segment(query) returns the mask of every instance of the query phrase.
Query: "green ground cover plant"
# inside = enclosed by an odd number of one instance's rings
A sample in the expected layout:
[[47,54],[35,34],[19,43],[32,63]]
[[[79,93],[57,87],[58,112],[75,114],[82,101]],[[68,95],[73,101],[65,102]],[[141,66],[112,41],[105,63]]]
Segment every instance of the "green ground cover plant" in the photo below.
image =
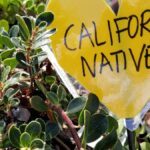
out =
[[[150,140],[147,128],[148,130],[149,113],[145,118],[146,124],[142,125],[134,132],[129,132],[128,136],[126,135],[127,131],[123,125],[122,120],[119,120],[108,111],[100,102],[96,95],[89,93],[75,98],[70,94],[57,74],[51,63],[47,58],[47,54],[40,48],[44,45],[50,45],[50,37],[54,35],[57,30],[56,28],[48,29],[46,28],[52,23],[55,18],[52,12],[44,12],[46,1],[44,0],[0,0],[0,9],[1,13],[0,18],[0,138],[0,148],[5,149],[15,149],[30,150],[34,149],[53,150],[71,150],[76,149],[93,150],[106,150],[111,149],[115,150],[136,149],[148,150],[150,147],[149,142]],[[88,144],[97,140],[99,141],[93,146]]]

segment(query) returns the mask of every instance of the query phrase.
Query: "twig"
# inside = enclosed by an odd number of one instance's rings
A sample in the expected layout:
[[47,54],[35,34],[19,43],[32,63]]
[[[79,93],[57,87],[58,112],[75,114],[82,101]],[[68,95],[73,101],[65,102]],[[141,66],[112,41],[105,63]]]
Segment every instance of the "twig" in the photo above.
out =
[[58,113],[60,115],[64,122],[66,122],[67,125],[70,131],[75,142],[78,149],[79,150],[81,150],[81,143],[78,135],[72,122],[65,112],[58,106],[51,104],[49,104],[49,108],[54,111]]
[[[29,65],[31,64],[30,55],[32,49],[32,45],[35,38],[37,34],[38,28],[37,26],[32,32],[31,38],[29,39],[27,43],[29,44],[26,50],[27,52],[26,56],[26,60]],[[32,66],[28,66],[27,69],[30,75],[31,88],[30,86],[31,89],[31,93],[33,89],[34,76],[33,78],[32,73]]]

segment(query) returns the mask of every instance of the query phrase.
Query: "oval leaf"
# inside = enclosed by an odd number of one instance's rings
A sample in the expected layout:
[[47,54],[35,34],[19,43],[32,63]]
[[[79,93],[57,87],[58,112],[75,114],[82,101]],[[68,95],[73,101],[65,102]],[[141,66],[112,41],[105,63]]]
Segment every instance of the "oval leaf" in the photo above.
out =
[[76,98],[70,101],[70,102],[67,108],[67,113],[70,114],[78,112],[84,108],[86,103],[86,99],[83,97],[80,97]]
[[53,13],[49,12],[46,12],[42,13],[37,17],[36,21],[36,25],[40,25],[38,24],[42,21],[46,21],[48,26],[49,25],[50,25],[54,19],[54,17]]
[[51,122],[47,122],[46,125],[46,135],[49,140],[50,140],[59,134],[60,130],[59,125],[57,123]]
[[93,114],[88,122],[89,124],[88,123],[87,128],[84,129],[87,130],[86,142],[89,143],[95,141],[97,139],[103,134],[107,131],[108,125],[108,121],[106,117],[106,116],[99,114],[95,114],[94,116]]
[[21,133],[19,129],[14,125],[12,126],[11,126],[8,132],[8,136],[10,141],[12,145],[18,148],[20,147],[20,139]]
[[48,107],[44,102],[41,97],[37,96],[33,96],[31,99],[31,104],[34,109],[41,112],[48,111]]
[[49,91],[51,92],[47,92],[46,96],[48,100],[54,104],[59,104],[59,100],[57,95],[53,92]]
[[24,123],[20,125],[19,128],[22,134],[24,132],[27,125],[27,124]]
[[2,68],[0,75],[0,81],[5,82],[7,79],[11,69],[10,66],[6,66],[5,68]]
[[19,52],[16,54],[16,58],[19,63],[26,66],[31,66],[26,62],[26,58],[23,52]]
[[9,24],[7,20],[3,19],[1,19],[0,22],[0,28],[4,28],[5,31],[8,31],[9,29]]
[[20,28],[20,32],[24,40],[28,40],[30,36],[30,33],[25,21],[24,20],[20,15],[16,15],[16,18],[18,22]]
[[18,63],[18,62],[15,57],[11,57],[13,58],[8,58],[3,61],[4,64],[8,66],[10,66],[11,69],[17,68],[16,67]]
[[2,35],[1,34],[0,40],[1,44],[2,44],[8,47],[9,48],[14,48],[14,44],[13,44],[8,36]]
[[60,100],[60,101],[65,99],[67,94],[66,95],[66,91],[65,88],[61,85],[58,86],[57,94]]
[[97,109],[98,111],[99,105],[99,101],[98,97],[94,94],[90,93],[88,96],[88,99],[86,103],[84,110],[83,110],[82,111],[80,114],[80,115],[78,119],[79,124],[82,125],[83,125],[84,121],[84,111],[85,110],[88,110],[91,114],[91,115],[95,113],[96,113]]
[[31,138],[34,139],[34,138],[39,136],[41,134],[42,128],[39,122],[35,121],[32,121],[26,126],[25,131],[30,134]]
[[108,121],[108,132],[110,132],[114,129],[117,129],[118,128],[118,124],[117,119],[116,121],[113,117],[109,116],[107,117]]
[[30,145],[31,139],[31,135],[30,137],[29,133],[25,132],[23,133],[22,133],[20,138],[21,146],[24,147],[29,147]]
[[17,25],[13,25],[15,26],[12,26],[9,32],[9,36],[12,37],[17,37],[19,33],[19,26]]
[[32,23],[29,17],[23,16],[24,22],[25,20],[26,26],[27,26],[30,33],[31,35],[32,33]]
[[42,128],[42,131],[45,131],[46,125],[45,126],[45,121],[43,119],[39,118],[37,118],[36,121],[39,122]]
[[44,141],[41,141],[43,140],[36,138],[38,139],[34,139],[31,144],[30,147],[32,149],[43,149],[45,145]]
[[11,50],[6,50],[1,53],[0,55],[2,60],[6,59],[13,56],[13,54],[15,51],[15,49],[9,49]]
[[99,142],[97,144],[94,150],[105,150],[112,149],[115,144],[116,144],[117,140],[117,134],[115,130],[113,130],[110,134],[105,137]]

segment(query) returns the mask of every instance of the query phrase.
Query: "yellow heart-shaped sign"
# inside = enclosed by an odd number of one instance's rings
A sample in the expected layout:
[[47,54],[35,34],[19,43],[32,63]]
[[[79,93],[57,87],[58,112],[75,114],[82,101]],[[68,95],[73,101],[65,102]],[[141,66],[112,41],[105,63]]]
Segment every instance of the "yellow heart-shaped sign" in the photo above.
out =
[[97,95],[106,106],[115,114],[119,117],[126,118],[133,117],[140,111],[150,98],[150,0],[119,0],[120,7],[117,16],[104,0],[52,0],[48,3],[47,11],[51,11],[55,17],[54,21],[51,26],[57,28],[57,33],[52,38],[52,48],[60,65],[64,68],[64,70],[74,77],[86,88]]

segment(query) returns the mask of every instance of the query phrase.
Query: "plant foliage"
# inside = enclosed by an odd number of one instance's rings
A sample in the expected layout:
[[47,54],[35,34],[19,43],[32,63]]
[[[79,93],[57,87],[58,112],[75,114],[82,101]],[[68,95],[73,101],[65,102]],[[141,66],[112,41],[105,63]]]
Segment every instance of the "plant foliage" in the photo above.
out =
[[[96,150],[105,150],[109,149],[118,150],[128,149],[128,144],[125,127],[121,125],[121,121],[114,117],[100,102],[96,95],[90,93],[86,96],[82,95],[76,98],[72,97],[58,76],[56,71],[52,67],[50,62],[47,58],[47,54],[40,48],[44,45],[50,45],[50,38],[58,30],[54,28],[47,30],[47,26],[51,24],[55,18],[54,14],[51,12],[44,12],[45,4],[45,0],[0,0],[0,9],[1,13],[0,18],[0,133],[2,136],[0,143],[0,148],[7,149],[43,149],[52,150],[59,146],[62,149],[75,149],[75,147],[79,148],[89,149],[91,142],[97,141],[93,148]],[[149,135],[147,131],[148,126],[144,125],[135,130],[135,147],[141,149],[149,149]]]

